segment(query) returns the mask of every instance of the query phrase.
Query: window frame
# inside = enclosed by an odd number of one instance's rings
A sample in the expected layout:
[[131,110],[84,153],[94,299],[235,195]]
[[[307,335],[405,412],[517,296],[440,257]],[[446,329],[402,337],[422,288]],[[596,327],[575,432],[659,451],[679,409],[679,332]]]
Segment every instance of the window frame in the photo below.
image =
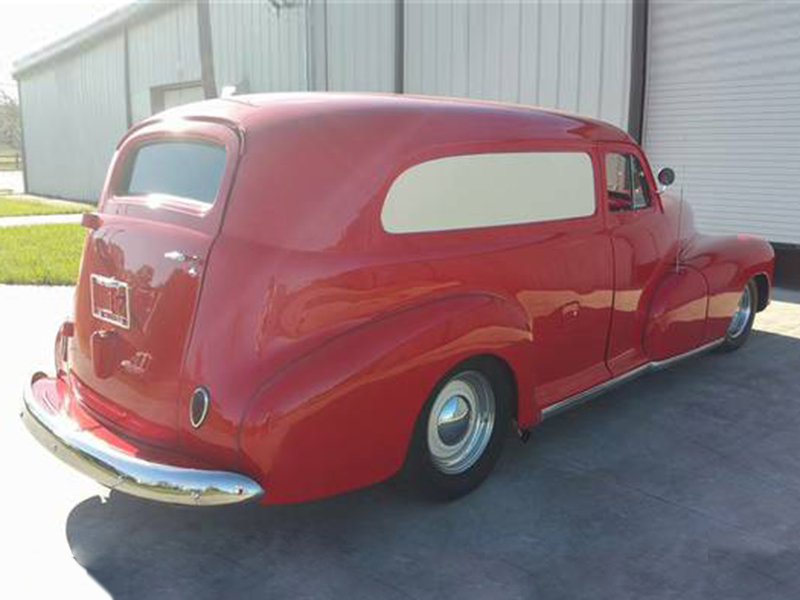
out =
[[[213,235],[218,232],[231,192],[234,178],[241,158],[243,139],[232,123],[216,122],[198,117],[179,117],[142,123],[130,131],[118,144],[98,203],[98,213],[110,215],[121,215],[185,227]],[[226,161],[222,180],[214,202],[210,204],[169,196],[148,197],[119,195],[115,190],[120,189],[120,182],[128,156],[140,145],[153,141],[205,141],[223,146],[226,151]]]

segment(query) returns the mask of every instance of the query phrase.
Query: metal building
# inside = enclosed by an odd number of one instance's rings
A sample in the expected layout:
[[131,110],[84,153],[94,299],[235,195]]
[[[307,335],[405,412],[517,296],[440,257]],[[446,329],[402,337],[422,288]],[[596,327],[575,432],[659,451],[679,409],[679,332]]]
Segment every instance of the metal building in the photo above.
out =
[[179,2],[135,2],[16,62],[22,108],[27,186],[32,193],[90,200],[97,197],[115,144],[132,123],[172,105],[217,96],[233,85],[239,93],[296,90],[355,90],[459,96],[533,104],[597,117],[621,126],[643,142],[654,167],[673,166],[702,228],[713,233],[752,232],[779,243],[800,244],[800,166],[795,141],[800,135],[800,3],[746,0],[717,3],[665,0],[344,0],[187,0]]
[[261,0],[216,2],[189,0],[183,2],[130,4],[75,33],[16,62],[22,107],[28,190],[32,193],[82,199],[96,199],[115,144],[131,124],[169,106],[219,95],[227,86],[236,86],[238,93],[295,90],[348,90],[456,95],[537,104],[596,115],[626,128],[628,121],[631,2],[502,2],[450,0],[432,2],[392,0],[347,1]]

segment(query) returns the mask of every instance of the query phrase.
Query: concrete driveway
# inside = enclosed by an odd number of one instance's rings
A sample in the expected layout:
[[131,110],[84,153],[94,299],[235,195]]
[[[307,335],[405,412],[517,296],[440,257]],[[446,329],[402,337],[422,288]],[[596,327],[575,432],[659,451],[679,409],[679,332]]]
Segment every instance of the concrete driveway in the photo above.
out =
[[0,217],[0,227],[8,227],[53,224],[80,224],[82,219],[82,214],[67,214],[65,215],[40,215],[22,216]]
[[70,304],[70,289],[0,287],[1,384],[0,445],[5,477],[0,498],[2,597],[46,597],[87,598],[108,595],[120,598],[428,598],[445,599],[558,598],[571,599],[793,599],[800,597],[800,294],[779,291],[771,308],[756,319],[756,331],[745,350],[729,355],[711,354],[641,379],[541,426],[527,445],[511,442],[495,473],[479,491],[451,505],[428,505],[403,496],[386,485],[307,505],[267,508],[185,509],[158,505],[112,493],[104,502],[93,483],[64,467],[28,437],[17,417],[20,386],[33,367],[50,366],[53,333]]
[[22,171],[0,171],[0,190],[9,190],[13,193],[21,193],[24,189],[24,177]]

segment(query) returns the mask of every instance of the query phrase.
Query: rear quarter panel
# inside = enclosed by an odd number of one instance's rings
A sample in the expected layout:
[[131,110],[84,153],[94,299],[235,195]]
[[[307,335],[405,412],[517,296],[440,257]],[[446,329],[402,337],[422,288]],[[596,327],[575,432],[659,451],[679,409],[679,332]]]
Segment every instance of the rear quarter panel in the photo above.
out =
[[[364,486],[390,477],[401,468],[417,416],[430,392],[444,372],[470,356],[490,354],[502,359],[522,379],[514,382],[520,391],[533,389],[523,366],[530,363],[531,334],[524,315],[517,307],[492,295],[468,294],[436,300],[377,319],[336,337],[283,369],[265,383],[251,401],[242,424],[240,438],[245,470],[267,486],[266,503],[280,503],[304,501]],[[530,399],[520,403],[521,410],[533,410]]]

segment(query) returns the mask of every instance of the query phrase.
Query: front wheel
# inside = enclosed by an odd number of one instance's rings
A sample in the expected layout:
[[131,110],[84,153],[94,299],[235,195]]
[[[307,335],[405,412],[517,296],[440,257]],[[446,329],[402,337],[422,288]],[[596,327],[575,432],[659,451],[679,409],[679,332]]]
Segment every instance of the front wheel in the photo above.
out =
[[751,333],[758,303],[758,289],[754,281],[750,280],[746,285],[741,294],[736,311],[734,313],[729,324],[724,341],[720,348],[723,351],[732,351],[741,347],[747,340]]
[[479,358],[466,361],[448,373],[433,390],[418,418],[406,463],[405,478],[425,495],[436,499],[451,500],[464,495],[476,488],[491,472],[502,450],[511,422],[511,402],[513,398],[513,387],[507,373],[492,360]]

